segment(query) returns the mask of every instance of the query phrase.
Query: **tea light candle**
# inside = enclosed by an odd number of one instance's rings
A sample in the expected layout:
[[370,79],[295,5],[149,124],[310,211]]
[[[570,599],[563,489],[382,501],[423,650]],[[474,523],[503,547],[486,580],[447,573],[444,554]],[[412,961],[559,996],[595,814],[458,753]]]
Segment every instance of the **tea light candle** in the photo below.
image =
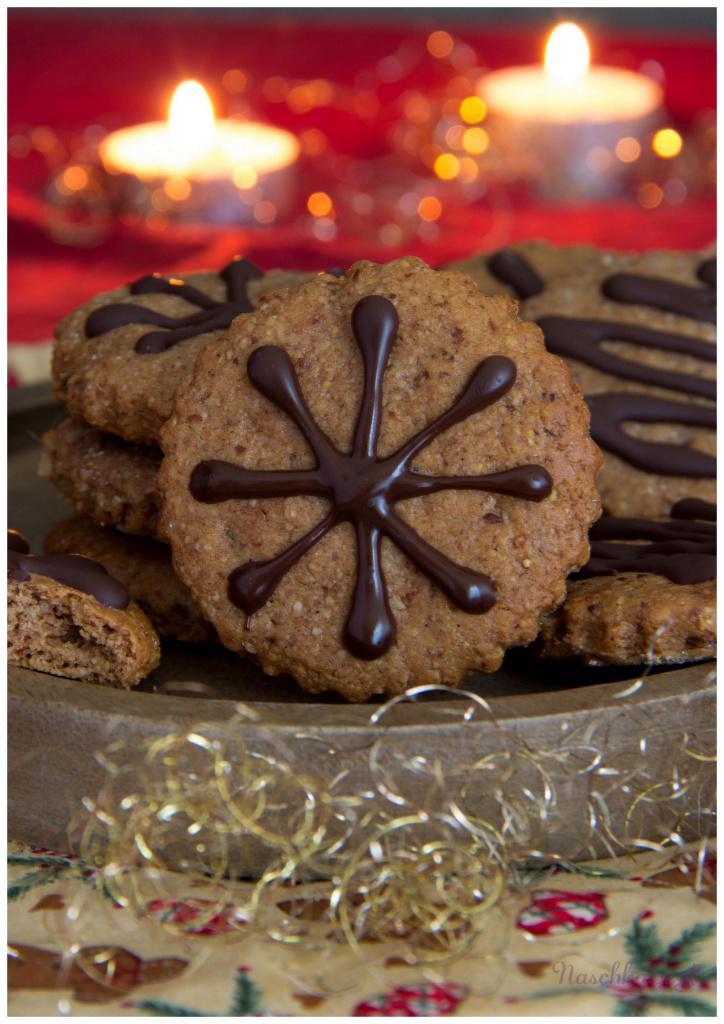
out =
[[276,127],[259,123],[216,119],[209,96],[201,83],[190,80],[178,85],[171,101],[168,120],[132,126],[110,133],[100,144],[100,156],[107,173],[122,177],[125,194],[133,194],[137,206],[139,196],[148,195],[149,206],[159,212],[185,219],[237,222],[253,221],[261,203],[264,214],[256,219],[263,223],[273,220],[286,209],[293,191],[295,165],[299,152],[299,143],[292,134]]
[[621,138],[639,139],[658,125],[662,109],[662,93],[658,84],[642,75],[628,70],[604,66],[590,66],[590,49],[585,34],[574,23],[563,23],[554,29],[547,42],[543,66],[520,66],[493,72],[482,80],[480,93],[488,108],[491,136],[506,157],[538,179],[540,191],[552,198],[601,198],[616,190],[615,174],[602,174],[601,162],[589,159],[592,151],[608,150],[612,154]]

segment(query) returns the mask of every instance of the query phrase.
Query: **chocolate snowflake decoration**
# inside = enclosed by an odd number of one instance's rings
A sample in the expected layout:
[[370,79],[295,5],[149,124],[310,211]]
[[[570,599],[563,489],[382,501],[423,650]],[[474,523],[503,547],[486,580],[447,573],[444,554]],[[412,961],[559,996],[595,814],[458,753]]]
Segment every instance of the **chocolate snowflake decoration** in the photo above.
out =
[[350,453],[340,452],[317,425],[305,401],[291,359],[282,348],[264,345],[249,355],[248,375],[255,388],[293,419],[318,460],[315,469],[280,471],[250,470],[218,459],[198,463],[190,478],[190,492],[199,501],[213,503],[231,500],[306,495],[322,496],[331,502],[330,511],[314,528],[273,559],[247,562],[229,574],[228,597],[249,618],[269,600],[280,581],[294,564],[341,521],[353,524],[357,543],[357,578],[344,638],[347,648],[358,658],[372,660],[385,654],[395,640],[396,629],[381,564],[381,539],[386,535],[456,606],[471,614],[488,611],[496,601],[495,583],[488,576],[456,564],[431,545],[394,513],[396,501],[450,489],[474,489],[540,502],[553,489],[549,473],[540,466],[528,465],[480,476],[429,476],[410,470],[411,461],[440,434],[502,398],[516,382],[516,366],[510,359],[497,355],[482,360],[455,404],[389,456],[380,459],[376,453],[381,418],[383,378],[398,328],[398,316],[393,303],[376,294],[362,299],[353,310],[352,327],[364,361],[363,395]]
[[171,317],[152,309],[129,303],[110,304],[94,310],[87,318],[85,328],[87,337],[95,337],[122,326],[133,324],[149,324],[163,329],[149,332],[140,337],[134,348],[138,354],[160,353],[185,340],[212,331],[225,330],[239,314],[251,312],[254,308],[248,296],[248,282],[262,276],[262,270],[248,260],[236,257],[218,273],[227,288],[227,301],[217,301],[205,293],[179,279],[163,277],[157,274],[144,276],[128,286],[132,295],[162,294],[175,295],[198,307],[200,312],[183,317]]

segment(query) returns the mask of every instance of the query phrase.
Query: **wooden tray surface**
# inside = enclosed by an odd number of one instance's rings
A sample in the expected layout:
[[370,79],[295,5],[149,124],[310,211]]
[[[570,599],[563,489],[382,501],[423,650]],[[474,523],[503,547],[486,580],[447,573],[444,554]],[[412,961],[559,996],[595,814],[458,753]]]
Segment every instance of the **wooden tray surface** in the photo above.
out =
[[[310,750],[300,738],[315,735],[325,741],[314,770],[331,779],[337,774],[342,757],[362,785],[369,784],[369,750],[377,735],[368,723],[377,703],[348,705],[332,694],[327,700],[306,695],[289,679],[269,679],[256,667],[223,650],[168,643],[160,668],[133,692],[118,691],[15,668],[9,670],[10,836],[48,846],[64,846],[69,817],[83,796],[97,793],[104,775],[94,753],[114,739],[138,742],[205,723],[209,735],[219,734],[240,701],[253,710],[253,718],[242,726],[248,748],[266,751],[283,739],[286,756],[305,770]],[[501,728],[532,749],[551,749],[575,726],[594,725],[599,742],[603,734],[611,755],[638,742],[643,723],[649,723],[647,763],[664,778],[670,775],[672,745],[685,733],[694,738],[710,733],[715,719],[713,662],[647,673],[642,686],[632,688],[640,669],[591,669],[553,663],[540,665],[520,652],[512,652],[496,674],[471,676],[465,688],[487,699],[496,723],[479,714],[466,724],[461,717],[462,703],[446,698],[402,703],[384,717],[387,739],[399,751],[439,757],[444,767],[470,763],[499,745]],[[53,400],[49,387],[41,386],[11,392],[9,432],[9,524],[24,531],[36,551],[53,523],[73,513],[66,501],[36,475],[42,432],[64,419],[64,409]],[[570,857],[584,854],[579,834],[563,831],[550,837],[551,852]],[[257,872],[265,864],[265,853],[251,842],[248,852],[249,872]],[[564,797],[573,808],[585,796],[581,787],[569,786]]]

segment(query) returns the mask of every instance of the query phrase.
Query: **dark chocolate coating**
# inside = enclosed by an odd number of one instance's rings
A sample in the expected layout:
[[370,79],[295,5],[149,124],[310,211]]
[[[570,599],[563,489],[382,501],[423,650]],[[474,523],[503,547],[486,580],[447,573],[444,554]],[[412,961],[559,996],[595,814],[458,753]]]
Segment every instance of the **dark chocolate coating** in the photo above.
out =
[[[661,522],[632,518],[603,517],[590,529],[591,556],[588,562],[577,574],[578,579],[626,572],[647,573],[664,576],[676,584],[695,584],[716,578],[716,527],[712,523],[673,521]],[[628,543],[632,541],[647,541],[642,544]]]
[[715,256],[701,262],[697,270],[697,277],[711,288],[716,290],[717,284],[717,265]]
[[715,522],[717,509],[716,504],[701,499],[693,498],[686,498],[678,500],[672,507],[670,514],[672,519],[701,520]]
[[543,280],[527,259],[520,254],[510,249],[502,249],[492,255],[487,263],[490,271],[497,279],[511,287],[517,296],[522,299],[527,299],[541,293],[545,287]]
[[27,554],[30,550],[29,544],[24,535],[15,529],[9,528],[7,532],[8,534],[8,550],[20,553],[21,554]]
[[[617,273],[604,280],[602,287],[603,294],[608,298],[618,302],[649,306],[694,319],[711,323],[716,323],[716,290],[703,281],[704,287],[691,286],[670,280],[629,273]],[[705,273],[710,274],[705,268]]]
[[8,529],[8,577],[17,582],[26,582],[32,574],[45,577],[94,597],[105,606],[123,611],[129,604],[129,595],[123,586],[116,580],[97,562],[79,555],[58,554],[43,556],[30,556],[27,541],[18,531]]
[[151,309],[128,303],[109,304],[93,311],[86,320],[85,330],[88,337],[95,337],[127,324],[148,324],[164,329],[149,332],[141,336],[134,349],[140,354],[162,353],[180,342],[207,332],[226,329],[235,317],[253,310],[247,291],[248,282],[262,276],[262,270],[247,260],[237,257],[221,270],[219,276],[224,280],[227,290],[227,302],[218,302],[193,286],[177,279],[168,279],[155,274],[142,277],[130,285],[131,295],[166,294],[176,295],[201,308],[199,312],[178,318],[170,317]]
[[560,316],[547,316],[539,319],[538,324],[543,331],[548,350],[560,356],[577,360],[611,375],[649,385],[701,396],[712,400],[716,400],[716,382],[693,375],[655,367],[627,359],[604,349],[601,344],[607,341],[630,342],[646,348],[683,354],[708,362],[716,362],[716,345],[685,335],[668,333],[638,325],[597,320],[579,319]]
[[356,532],[358,568],[352,605],[345,629],[344,643],[354,656],[368,661],[383,655],[394,642],[396,630],[380,560],[381,537],[386,536],[457,606],[474,615],[490,610],[496,599],[495,584],[488,576],[456,564],[434,548],[393,512],[396,501],[444,489],[476,489],[533,501],[543,500],[552,490],[551,476],[540,466],[523,466],[482,476],[436,477],[415,473],[409,466],[416,455],[446,430],[501,399],[515,385],[516,365],[504,356],[492,356],[482,361],[453,405],[391,455],[380,459],[375,452],[380,429],[383,378],[398,328],[397,311],[390,300],[374,294],[357,302],[352,315],[352,328],[364,362],[364,386],[351,452],[342,454],[316,424],[303,396],[295,370],[287,353],[276,345],[257,348],[248,359],[248,374],[254,386],[294,421],[317,458],[317,467],[309,470],[275,471],[251,470],[218,460],[199,462],[190,477],[190,490],[195,499],[206,502],[298,495],[324,495],[332,504],[331,510],[314,528],[277,556],[265,562],[248,562],[229,574],[228,598],[246,613],[247,620],[268,601],[286,572],[330,530],[343,520],[352,523]]
[[[643,364],[616,354],[603,348],[604,342],[629,342],[646,348],[677,353],[712,363],[716,361],[716,345],[692,337],[633,324],[551,315],[538,319],[548,350],[564,358],[576,360],[618,378],[716,401],[716,382],[696,375]],[[634,439],[621,429],[622,422],[668,422],[714,428],[716,416],[711,409],[649,396],[610,392],[588,397],[592,418],[591,431],[596,443],[638,468],[652,473],[693,477],[714,477],[715,459],[686,446],[661,444]],[[637,274],[619,273],[611,276],[602,283],[602,293],[613,301],[646,305],[711,323],[716,320],[716,258],[701,261],[696,273],[704,288]],[[522,299],[540,293],[544,285],[529,263],[520,255],[510,250],[502,250],[489,259],[491,273],[511,286]]]
[[684,403],[643,394],[623,392],[588,396],[586,400],[591,413],[591,435],[596,443],[639,469],[655,474],[712,478],[716,477],[716,460],[712,456],[685,445],[651,442],[633,437],[622,429],[623,422],[654,423],[667,422],[714,429],[716,425],[716,412],[713,407]]

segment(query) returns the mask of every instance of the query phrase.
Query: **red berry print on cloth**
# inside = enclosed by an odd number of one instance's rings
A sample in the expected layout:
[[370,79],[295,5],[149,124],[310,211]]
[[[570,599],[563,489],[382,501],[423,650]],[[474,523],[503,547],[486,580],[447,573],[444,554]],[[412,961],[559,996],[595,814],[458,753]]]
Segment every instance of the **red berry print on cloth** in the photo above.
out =
[[423,982],[415,985],[399,986],[387,993],[374,996],[356,1005],[351,1016],[362,1017],[380,1016],[387,1017],[405,1017],[441,1016],[453,1013],[468,994],[468,989],[463,986],[451,983],[438,984]]
[[604,894],[597,892],[575,892],[553,889],[533,890],[531,903],[520,912],[515,926],[536,936],[546,936],[574,932],[595,926],[608,917]]
[[[152,900],[146,906],[146,911],[152,919],[160,923],[177,926],[186,934],[198,936],[210,936],[227,933],[236,929],[247,921],[239,909],[230,902],[222,906],[214,901],[191,897],[183,900],[163,899]],[[217,912],[212,912],[214,907],[218,907]]]

